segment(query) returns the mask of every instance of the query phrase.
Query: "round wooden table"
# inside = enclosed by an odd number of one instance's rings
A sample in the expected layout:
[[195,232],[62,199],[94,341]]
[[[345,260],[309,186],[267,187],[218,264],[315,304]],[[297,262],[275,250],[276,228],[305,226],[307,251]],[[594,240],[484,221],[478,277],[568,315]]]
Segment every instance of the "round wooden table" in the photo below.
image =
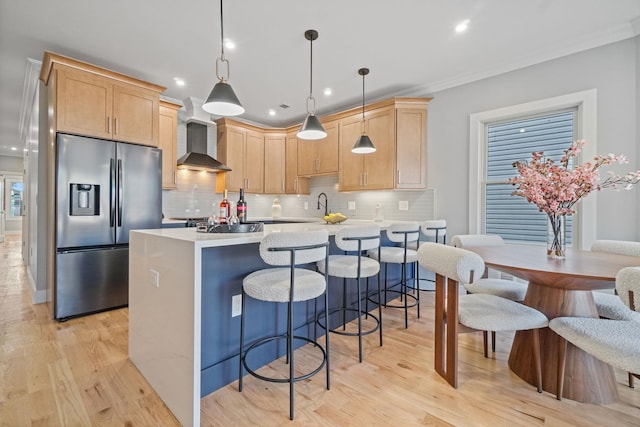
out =
[[[484,259],[486,266],[529,281],[528,289],[524,303],[541,311],[550,319],[563,316],[598,317],[597,311],[591,291],[595,289],[613,288],[617,271],[625,267],[640,265],[640,260],[636,257],[588,251],[568,250],[566,260],[548,260],[545,247],[530,245],[510,245],[471,247],[465,248],[477,253]],[[582,402],[600,404],[612,403],[618,399],[617,387],[613,368],[573,346],[568,344],[563,397]],[[509,367],[520,377],[531,384],[536,385],[535,369],[530,331],[517,331],[509,357]],[[547,327],[540,332],[543,385],[545,391],[556,394],[558,336]]]

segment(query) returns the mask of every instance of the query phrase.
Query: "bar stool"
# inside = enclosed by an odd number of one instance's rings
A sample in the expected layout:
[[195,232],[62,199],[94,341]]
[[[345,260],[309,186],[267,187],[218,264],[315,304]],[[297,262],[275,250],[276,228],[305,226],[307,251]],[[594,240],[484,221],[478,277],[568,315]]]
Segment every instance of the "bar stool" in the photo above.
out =
[[[329,268],[327,269],[324,260],[317,262],[319,272],[330,276],[343,278],[343,304],[341,308],[326,309],[319,317],[318,324],[331,332],[348,336],[358,336],[359,360],[362,363],[362,336],[371,334],[378,330],[380,345],[382,347],[382,328],[381,324],[382,310],[379,304],[378,318],[362,309],[362,292],[361,279],[366,277],[368,286],[368,278],[378,274],[380,269],[379,262],[371,258],[363,257],[363,251],[380,249],[380,228],[377,224],[369,226],[344,227],[335,234],[335,242],[337,247],[346,253],[342,255],[329,255]],[[357,289],[357,308],[352,308],[347,304],[346,279],[356,279]],[[346,312],[355,312],[357,317],[357,334],[346,330]],[[342,330],[329,327],[331,315],[338,312],[342,312]],[[375,322],[375,326],[365,331],[362,330],[362,314],[372,317]],[[378,281],[378,299],[380,300],[381,294],[380,281]],[[324,316],[324,324],[319,320]]]
[[[262,259],[270,265],[287,267],[261,269],[244,277],[242,291],[242,306],[240,338],[239,391],[243,389],[243,368],[252,375],[264,381],[280,383],[289,383],[290,403],[290,419],[294,420],[294,383],[309,378],[319,372],[325,367],[326,371],[326,388],[330,388],[329,333],[325,334],[325,349],[321,346],[317,339],[317,333],[314,333],[314,340],[304,336],[294,335],[294,302],[314,300],[318,297],[324,294],[325,306],[328,307],[327,277],[315,271],[296,267],[302,264],[314,263],[323,260],[328,263],[328,233],[325,229],[313,231],[273,233],[267,235],[262,239],[259,249]],[[244,340],[247,297],[266,302],[287,303],[287,331],[283,334],[277,334],[260,339],[251,344],[244,351]],[[248,366],[247,356],[251,351],[276,340],[286,340],[286,361],[289,365],[289,378],[267,377],[257,373],[254,369]],[[319,366],[311,372],[294,377],[294,341],[311,343],[322,353],[322,360]],[[259,323],[265,320],[259,319]]]
[[[413,295],[407,292],[407,264],[417,263],[417,251],[409,247],[412,242],[417,242],[419,238],[420,226],[418,222],[409,222],[405,223],[392,223],[385,232],[389,241],[400,244],[402,246],[382,246],[377,250],[368,250],[369,257],[377,260],[381,263],[385,263],[385,276],[384,299],[376,302],[386,307],[395,308],[404,308],[405,312],[405,328],[408,328],[408,308],[417,306],[417,317],[420,318],[419,294]],[[391,286],[391,288],[400,285],[400,290],[390,289],[387,282],[387,268],[389,263],[401,265],[401,280],[398,284]],[[400,294],[400,302],[404,301],[404,304],[398,304],[388,303],[387,296],[388,292]],[[408,297],[413,300],[411,304],[408,303]],[[380,280],[380,273],[378,273],[378,280]]]
[[[428,241],[432,241],[438,243],[446,244],[446,239],[447,225],[446,220],[440,219],[438,220],[427,220],[421,223],[419,239],[415,242],[409,243],[409,248],[416,250],[420,247],[421,244]],[[421,278],[420,275],[420,266],[416,262],[414,276],[416,279],[413,287],[414,291],[433,291],[435,288],[435,279]],[[423,289],[420,285],[421,281],[426,282],[430,282],[432,287],[431,289]],[[422,238],[424,235],[424,241]]]

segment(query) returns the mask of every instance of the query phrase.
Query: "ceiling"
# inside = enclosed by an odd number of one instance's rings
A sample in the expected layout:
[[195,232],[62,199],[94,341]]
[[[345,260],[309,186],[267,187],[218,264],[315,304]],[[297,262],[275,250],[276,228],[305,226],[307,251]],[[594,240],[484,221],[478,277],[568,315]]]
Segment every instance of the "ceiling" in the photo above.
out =
[[[224,36],[236,43],[235,50],[224,49],[231,68],[230,82],[247,111],[239,119],[271,126],[291,125],[304,119],[309,88],[309,42],[303,37],[306,29],[316,29],[320,36],[313,44],[313,87],[318,115],[360,105],[362,95],[362,79],[356,72],[361,67],[371,68],[366,80],[367,102],[391,96],[425,96],[437,91],[561,56],[635,36],[640,33],[640,0],[400,0],[394,1],[372,0],[227,0],[224,4]],[[220,53],[219,0],[111,0],[105,3],[94,0],[0,0],[0,155],[22,156],[19,134],[20,113],[24,98],[28,58],[41,60],[45,49],[168,87],[163,96],[180,102],[189,96],[205,100],[215,81],[215,62]],[[454,31],[455,25],[466,18],[470,21],[468,30],[461,35]],[[175,76],[186,80],[184,88],[175,85]],[[332,96],[324,96],[324,88],[332,88]],[[276,110],[275,117],[268,114],[270,107]],[[281,103],[291,107],[282,110]]]

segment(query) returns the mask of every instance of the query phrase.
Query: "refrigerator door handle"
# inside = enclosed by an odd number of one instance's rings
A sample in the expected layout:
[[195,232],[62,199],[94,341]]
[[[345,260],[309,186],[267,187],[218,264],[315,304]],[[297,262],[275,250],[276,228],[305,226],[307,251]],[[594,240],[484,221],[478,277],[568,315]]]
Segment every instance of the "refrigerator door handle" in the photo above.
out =
[[115,161],[112,157],[110,160],[110,190],[109,188],[110,194],[110,227],[115,227],[115,210],[116,206],[115,201]]
[[118,169],[118,227],[121,227],[122,225],[123,201],[123,197],[122,168],[122,159],[118,159],[117,163]]

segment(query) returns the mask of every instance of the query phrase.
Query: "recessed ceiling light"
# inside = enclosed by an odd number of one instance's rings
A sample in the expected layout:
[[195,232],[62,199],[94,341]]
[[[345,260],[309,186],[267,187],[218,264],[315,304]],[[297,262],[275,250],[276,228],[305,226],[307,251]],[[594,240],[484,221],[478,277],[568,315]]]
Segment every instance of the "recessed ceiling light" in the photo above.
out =
[[327,96],[333,95],[332,94],[332,89],[330,88],[326,88],[324,91],[324,95]]
[[467,19],[463,21],[456,25],[455,30],[457,33],[461,33],[466,31],[470,22],[471,21]]
[[177,86],[185,86],[186,83],[185,82],[182,78],[176,77],[174,77],[174,80]]
[[17,151],[17,148],[15,147],[11,147],[12,152],[13,151]]
[[270,116],[274,116],[276,115],[276,111],[273,109],[269,109],[268,112]]
[[230,50],[234,50],[236,47],[236,43],[229,39],[225,39],[224,46],[226,48]]

